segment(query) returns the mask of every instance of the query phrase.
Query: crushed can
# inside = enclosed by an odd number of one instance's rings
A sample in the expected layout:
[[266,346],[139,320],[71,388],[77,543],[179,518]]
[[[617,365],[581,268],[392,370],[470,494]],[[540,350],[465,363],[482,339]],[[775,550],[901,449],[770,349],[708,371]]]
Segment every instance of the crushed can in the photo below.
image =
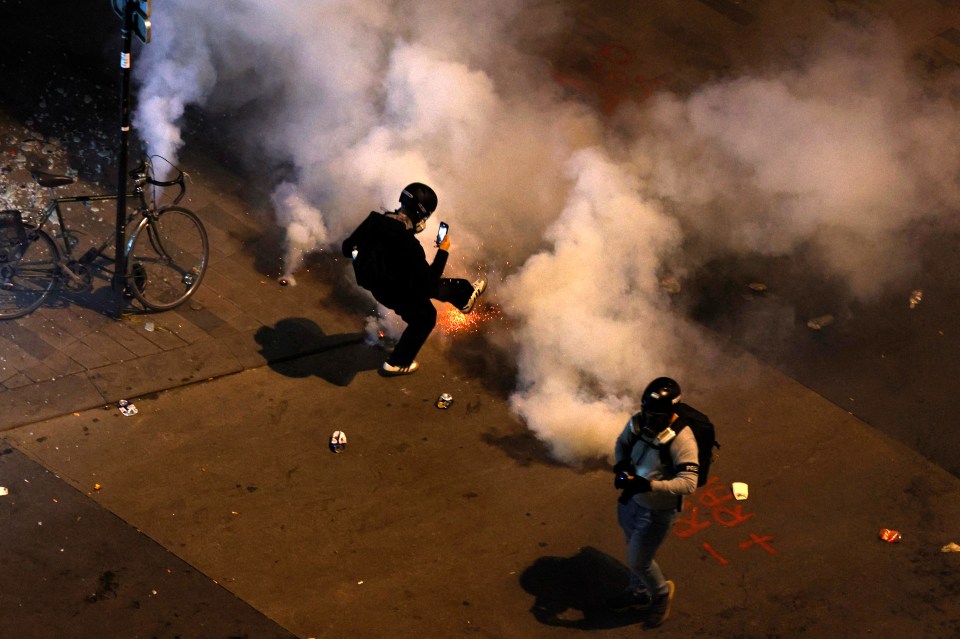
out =
[[682,286],[679,280],[675,277],[671,275],[668,275],[661,278],[659,282],[660,287],[669,294],[673,295],[681,293]]
[[447,393],[442,393],[439,397],[436,402],[436,407],[439,409],[448,409],[453,403],[453,396]]
[[335,453],[340,453],[345,449],[347,442],[347,436],[343,431],[337,430],[332,433],[329,446],[331,451]]
[[884,528],[880,530],[879,536],[883,541],[891,543],[896,543],[901,541],[902,537],[901,532],[893,530]]
[[813,330],[819,330],[833,323],[835,318],[832,314],[827,314],[810,319],[807,323],[807,327]]
[[131,416],[137,414],[138,410],[134,404],[124,399],[119,400],[117,405],[121,413],[125,416]]

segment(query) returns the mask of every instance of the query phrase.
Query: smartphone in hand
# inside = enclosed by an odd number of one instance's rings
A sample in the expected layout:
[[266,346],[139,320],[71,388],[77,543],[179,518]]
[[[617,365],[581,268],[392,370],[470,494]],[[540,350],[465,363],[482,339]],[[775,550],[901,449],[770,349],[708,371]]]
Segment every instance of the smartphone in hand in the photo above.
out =
[[436,240],[436,245],[439,246],[446,236],[448,231],[449,227],[447,223],[441,221],[440,224]]

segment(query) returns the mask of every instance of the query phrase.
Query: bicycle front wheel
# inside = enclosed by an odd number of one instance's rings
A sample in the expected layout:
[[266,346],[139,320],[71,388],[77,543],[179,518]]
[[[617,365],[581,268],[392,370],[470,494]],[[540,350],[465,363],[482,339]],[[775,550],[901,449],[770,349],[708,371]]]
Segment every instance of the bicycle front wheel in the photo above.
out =
[[197,216],[190,210],[177,206],[169,206],[142,220],[129,239],[127,253],[127,288],[147,309],[160,311],[172,309],[187,300],[199,287],[207,268],[209,246],[205,228]]
[[18,318],[28,314],[38,308],[44,301],[54,286],[58,275],[58,253],[53,240],[45,231],[36,230],[28,233],[29,241],[20,259],[12,262],[0,262],[0,320]]

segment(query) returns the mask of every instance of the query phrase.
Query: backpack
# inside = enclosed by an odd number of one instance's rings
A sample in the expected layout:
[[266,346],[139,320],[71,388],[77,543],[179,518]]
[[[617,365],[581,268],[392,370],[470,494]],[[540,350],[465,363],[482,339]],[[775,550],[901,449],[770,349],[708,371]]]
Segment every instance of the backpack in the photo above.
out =
[[344,243],[344,255],[349,254],[349,249],[353,247],[356,251],[356,256],[352,258],[352,264],[358,285],[370,291],[381,289],[395,284],[396,274],[391,267],[392,261],[391,257],[390,238],[384,236],[383,232],[377,228],[380,223],[380,213],[372,212],[368,217]]
[[352,261],[357,283],[362,287],[368,290],[373,290],[387,283],[389,276],[389,270],[385,262],[382,251],[379,246],[372,246],[368,244],[357,248],[357,255]]
[[[700,487],[706,484],[709,478],[710,465],[714,458],[714,448],[720,449],[720,445],[716,439],[715,427],[706,415],[686,404],[681,403],[676,406],[675,412],[679,415],[673,429],[678,433],[685,427],[689,427],[692,431],[698,445],[698,461],[699,469],[697,486]],[[672,460],[669,453],[670,443],[660,448],[661,461],[668,467],[672,466]]]

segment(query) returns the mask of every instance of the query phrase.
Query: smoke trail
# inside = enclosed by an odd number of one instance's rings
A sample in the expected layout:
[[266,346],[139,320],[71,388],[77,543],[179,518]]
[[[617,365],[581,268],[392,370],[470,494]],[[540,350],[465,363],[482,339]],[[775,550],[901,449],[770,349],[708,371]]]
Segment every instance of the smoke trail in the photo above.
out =
[[[172,0],[156,6],[157,21],[179,37],[165,40],[160,32],[145,53],[137,123],[153,150],[175,151],[181,145],[179,122],[186,104],[230,114],[257,154],[295,167],[295,179],[280,186],[273,200],[288,233],[288,270],[295,269],[300,254],[328,243],[334,246],[373,208],[395,208],[400,187],[414,180],[435,185],[441,198],[437,217],[450,222],[454,250],[449,271],[470,272],[472,264],[492,264],[506,280],[488,293],[513,320],[520,384],[510,401],[515,410],[561,460],[605,456],[648,378],[666,373],[678,375],[710,357],[695,328],[671,312],[657,283],[668,263],[690,268],[723,251],[788,254],[803,242],[818,246],[824,270],[843,276],[855,295],[871,296],[912,264],[897,234],[902,227],[959,202],[955,173],[960,148],[956,112],[948,100],[912,82],[894,35],[880,28],[831,39],[797,65],[710,82],[686,96],[664,94],[608,118],[564,96],[548,81],[547,63],[527,53],[562,32],[565,18],[558,6],[499,0],[479,5],[454,1],[377,3],[336,1],[290,4],[251,0],[231,2],[229,14],[202,13],[183,0]],[[687,237],[702,238],[706,253],[683,253]]]
[[590,457],[610,447],[611,425],[620,426],[638,390],[644,386],[643,371],[668,370],[668,351],[676,344],[669,328],[676,324],[665,310],[655,274],[663,258],[676,247],[680,232],[675,222],[639,197],[637,177],[610,161],[599,148],[574,153],[567,165],[574,182],[565,208],[546,234],[552,248],[529,258],[520,272],[508,280],[502,294],[505,307],[522,320],[520,366],[522,387],[512,398],[513,407],[528,419],[561,459]]
[[287,249],[285,257],[285,277],[292,283],[293,272],[301,265],[305,254],[325,247],[329,240],[320,210],[309,205],[299,194],[295,185],[288,182],[284,182],[277,186],[272,196],[272,201],[277,214],[278,223],[287,231]]
[[685,100],[663,94],[645,115],[630,146],[637,162],[650,167],[647,178],[660,197],[668,200],[687,226],[726,251],[752,251],[775,255],[789,254],[800,242],[812,241],[818,248],[825,272],[841,275],[857,298],[871,297],[915,264],[902,237],[903,228],[960,202],[956,174],[960,136],[954,106],[908,76],[902,49],[892,31],[879,29],[868,34],[845,34],[841,42],[829,39],[808,66],[706,85]]

